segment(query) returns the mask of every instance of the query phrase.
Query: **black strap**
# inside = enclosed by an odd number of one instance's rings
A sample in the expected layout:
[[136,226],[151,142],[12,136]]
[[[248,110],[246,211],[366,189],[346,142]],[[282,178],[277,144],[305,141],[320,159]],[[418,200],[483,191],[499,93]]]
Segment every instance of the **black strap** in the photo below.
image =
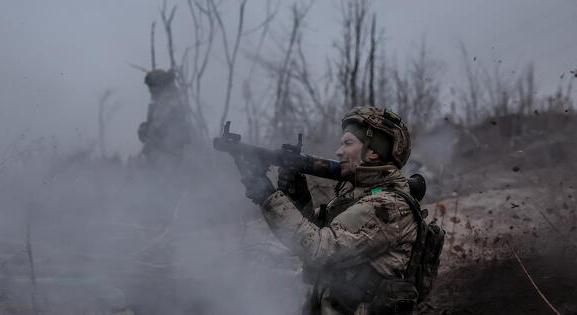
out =
[[413,197],[409,194],[401,190],[395,189],[391,190],[389,190],[403,197],[408,204],[412,211],[416,221],[419,222],[423,222],[423,219],[421,211],[419,202]]
[[418,282],[422,267],[421,265],[422,257],[425,247],[426,225],[421,212],[419,202],[409,194],[401,190],[393,189],[391,191],[399,195],[405,199],[412,211],[417,224],[417,236],[412,251],[410,260],[405,273],[406,279],[413,280],[418,289],[419,286]]

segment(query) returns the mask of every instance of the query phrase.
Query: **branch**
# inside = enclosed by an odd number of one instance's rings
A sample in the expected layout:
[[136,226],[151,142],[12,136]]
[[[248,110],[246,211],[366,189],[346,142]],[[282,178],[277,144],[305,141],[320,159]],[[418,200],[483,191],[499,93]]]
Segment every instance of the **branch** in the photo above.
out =
[[[26,252],[30,270],[30,279],[32,287],[30,298],[32,303],[33,313],[38,314],[38,308],[36,299],[37,289],[37,285],[35,268],[33,252],[31,241],[31,231],[30,214],[29,212],[26,225]],[[32,210],[30,209],[27,211],[30,212]]]
[[239,10],[239,20],[237,28],[237,32],[232,52],[229,51],[228,42],[225,29],[219,12],[213,0],[210,0],[213,10],[222,33],[223,42],[228,69],[228,74],[226,94],[224,107],[219,126],[219,130],[223,127],[227,117],[230,105],[230,100],[232,89],[236,58],[243,29],[245,8],[247,0],[242,0]]
[[[193,71],[186,83],[187,89],[192,90],[196,107],[195,119],[200,128],[200,131],[206,136],[208,136],[208,127],[203,112],[203,105],[201,93],[202,89],[202,79],[208,64],[209,59],[211,55],[215,33],[214,26],[214,19],[212,11],[210,9],[210,0],[206,0],[206,5],[208,9],[204,8],[198,1],[187,0],[189,10],[194,26],[194,39],[192,60],[193,66]],[[206,48],[202,53],[200,49],[204,39],[205,32],[201,18],[205,15],[208,21],[208,36]]]
[[300,61],[300,71],[299,75],[298,80],[304,87],[316,108],[317,108],[324,119],[330,118],[320,99],[317,91],[318,89],[314,87],[312,81],[311,83],[310,76],[308,70],[308,65],[304,53],[302,49],[301,40],[298,41],[297,49]]
[[[267,18],[265,20],[259,27],[262,29],[257,46],[255,55],[252,61],[247,79],[245,79],[243,86],[243,96],[245,103],[245,111],[247,120],[249,139],[251,143],[258,144],[260,140],[260,127],[258,118],[259,116],[257,106],[252,95],[251,83],[256,69],[257,61],[261,59],[261,51],[264,41],[268,34],[270,27],[270,22],[278,11],[278,5],[274,12],[270,13],[271,7],[270,0],[267,0],[266,5],[266,14]],[[246,34],[251,33],[249,32],[245,33]]]
[[133,68],[146,73],[147,71],[148,73],[148,69],[145,68],[141,66],[128,62],[127,63],[128,65]]
[[542,292],[537,285],[527,270],[525,266],[515,251],[512,250],[513,254],[525,275],[530,282],[533,287],[541,298],[551,310],[554,314],[560,315],[560,312],[556,309]]
[[177,7],[173,6],[170,13],[167,18],[166,11],[166,7],[167,3],[166,0],[163,2],[163,6],[160,11],[162,20],[164,26],[168,41],[168,49],[170,62],[170,66],[171,70],[176,70],[176,64],[174,54],[173,38],[172,31],[172,23]]
[[155,21],[151,23],[150,39],[151,59],[151,70],[155,70],[156,68],[156,63],[155,44],[155,31],[156,23]]
[[376,40],[375,32],[376,24],[376,14],[373,14],[371,26],[370,35],[371,41],[370,39],[369,63],[369,81],[368,85],[369,89],[369,105],[374,106],[376,105],[375,101],[374,88],[374,78],[375,62]]

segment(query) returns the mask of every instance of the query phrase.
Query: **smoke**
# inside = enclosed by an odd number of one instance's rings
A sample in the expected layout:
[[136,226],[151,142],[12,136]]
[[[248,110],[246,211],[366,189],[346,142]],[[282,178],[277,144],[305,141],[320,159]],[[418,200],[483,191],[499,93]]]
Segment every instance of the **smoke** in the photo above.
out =
[[67,152],[42,144],[35,149],[28,147],[0,176],[0,197],[3,201],[0,223],[2,255],[0,259],[0,313],[19,308],[18,313],[40,312],[50,314],[134,312],[138,314],[215,314],[296,313],[302,301],[304,289],[298,270],[298,260],[273,238],[255,206],[244,198],[243,188],[238,181],[238,173],[229,157],[212,156],[212,161],[199,156],[195,166],[152,168],[135,158],[125,162],[117,159],[96,158],[86,150],[75,149]]

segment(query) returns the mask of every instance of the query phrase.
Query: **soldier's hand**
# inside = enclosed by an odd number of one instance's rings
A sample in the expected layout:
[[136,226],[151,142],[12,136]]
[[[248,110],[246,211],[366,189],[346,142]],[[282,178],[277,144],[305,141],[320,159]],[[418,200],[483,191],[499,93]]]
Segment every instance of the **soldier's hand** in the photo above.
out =
[[305,175],[297,171],[296,169],[288,167],[280,167],[278,171],[278,189],[282,191],[290,198],[294,201],[296,206],[301,210],[305,205],[311,201],[311,195],[308,186],[307,180]]
[[262,205],[267,198],[275,192],[275,189],[272,183],[266,174],[266,169],[252,163],[244,157],[240,156],[234,158],[241,175],[241,181],[246,188],[245,195],[257,205]]

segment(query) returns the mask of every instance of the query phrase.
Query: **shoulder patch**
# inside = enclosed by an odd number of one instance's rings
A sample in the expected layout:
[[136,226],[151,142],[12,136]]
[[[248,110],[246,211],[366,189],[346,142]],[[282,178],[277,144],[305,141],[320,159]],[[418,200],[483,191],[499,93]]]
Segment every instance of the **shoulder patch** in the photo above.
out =
[[390,222],[391,218],[390,211],[385,205],[378,205],[376,206],[375,207],[375,215],[384,222],[386,223]]
[[384,190],[379,192],[375,192],[359,200],[359,203],[370,203],[374,207],[375,211],[375,215],[384,222],[387,223],[392,221],[399,217],[403,217],[407,215],[411,215],[411,211],[410,208],[406,202],[402,197],[396,195],[394,192]]

